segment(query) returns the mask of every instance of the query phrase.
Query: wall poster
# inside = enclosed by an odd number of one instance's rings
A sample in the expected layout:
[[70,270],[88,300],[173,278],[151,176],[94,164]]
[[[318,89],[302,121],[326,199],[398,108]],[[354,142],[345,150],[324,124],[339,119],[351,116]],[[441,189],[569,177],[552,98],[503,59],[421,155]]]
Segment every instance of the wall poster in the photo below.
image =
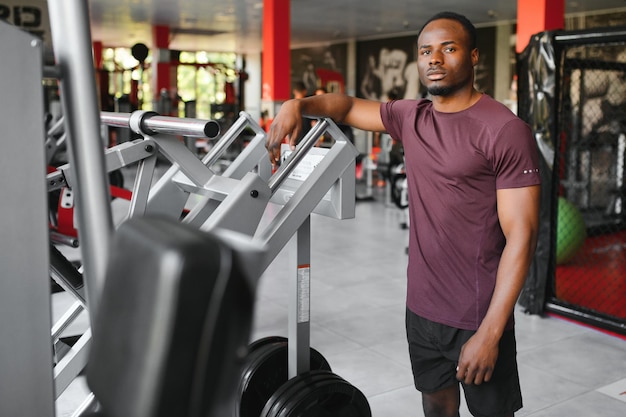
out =
[[326,46],[296,49],[291,50],[291,81],[292,89],[296,82],[301,81],[306,85],[308,95],[313,94],[317,88],[324,88],[329,92],[345,93],[345,78],[347,70],[346,56],[347,52],[347,46],[345,43]]

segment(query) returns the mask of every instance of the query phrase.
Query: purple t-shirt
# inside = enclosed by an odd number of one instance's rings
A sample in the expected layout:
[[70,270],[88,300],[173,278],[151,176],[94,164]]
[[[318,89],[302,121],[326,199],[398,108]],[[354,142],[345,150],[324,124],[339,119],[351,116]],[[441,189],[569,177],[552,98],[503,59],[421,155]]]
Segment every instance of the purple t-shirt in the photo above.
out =
[[[483,95],[477,103],[465,110],[453,114],[435,111],[430,100],[402,100],[385,103],[381,108],[382,119],[388,133],[403,144],[409,190],[410,226],[407,299],[407,307],[415,313],[430,320],[461,329],[476,330],[486,314],[495,285],[496,274],[505,241],[498,219],[496,204],[496,189],[516,188],[540,184],[538,153],[530,128],[503,105],[487,95]],[[510,316],[508,328],[514,324]]]

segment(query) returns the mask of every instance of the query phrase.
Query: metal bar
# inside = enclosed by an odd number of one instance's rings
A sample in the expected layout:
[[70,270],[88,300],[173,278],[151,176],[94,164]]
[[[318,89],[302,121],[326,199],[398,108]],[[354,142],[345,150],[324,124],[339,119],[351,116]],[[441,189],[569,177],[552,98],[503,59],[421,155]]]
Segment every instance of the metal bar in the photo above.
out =
[[206,184],[215,174],[196,157],[182,142],[175,137],[162,134],[153,137],[159,146],[160,152],[169,160],[174,164],[178,164],[178,170],[182,173],[195,184],[200,186]]
[[327,119],[322,119],[316,124],[302,140],[295,150],[280,167],[268,182],[268,186],[273,194],[280,186],[306,154],[309,149],[313,147],[318,140],[329,126],[329,123]]
[[213,147],[207,155],[201,161],[207,166],[213,165],[221,156],[224,152],[240,134],[248,124],[248,120],[244,117],[239,117],[222,137]]
[[64,128],[65,119],[62,115],[55,123],[53,126],[48,129],[47,133],[48,137],[56,134],[62,133]]
[[265,134],[257,134],[245,147],[241,152],[221,175],[232,178],[240,179],[247,173],[256,169],[260,177],[267,180],[271,177],[271,166],[267,150],[265,146],[266,142]]
[[153,116],[144,120],[141,126],[151,131],[163,134],[177,135],[191,137],[199,137],[214,138],[218,136],[220,132],[220,126],[216,121],[185,118],[178,118],[163,116]]
[[103,124],[117,127],[130,128],[130,119],[135,115],[141,113],[141,121],[139,125],[141,132],[136,132],[143,134],[153,135],[158,133],[162,134],[177,135],[191,137],[204,137],[212,139],[218,136],[220,132],[220,128],[219,123],[213,120],[206,120],[190,118],[180,118],[165,116],[161,116],[155,113],[149,112],[120,113],[108,112],[101,112],[100,117]]
[[54,378],[55,393],[57,398],[61,395],[74,379],[83,371],[88,360],[88,354],[92,339],[92,329],[87,329],[85,332],[60,361],[56,365],[53,370]]
[[213,147],[211,150],[202,160],[205,165],[210,166],[214,164],[221,156],[228,147],[243,131],[247,127],[249,127],[256,132],[255,138],[262,136],[265,143],[265,132],[258,124],[248,113],[242,111],[239,113],[239,117],[221,138]]
[[54,325],[51,330],[51,336],[54,343],[61,335],[73,322],[84,310],[84,306],[82,302],[76,301],[63,315]]
[[574,44],[578,45],[583,44],[622,42],[626,39],[626,32],[621,28],[607,28],[599,30],[595,29],[585,29],[578,31],[570,31],[562,33],[557,33],[554,35],[554,39],[558,45],[563,45]]
[[61,244],[75,248],[79,248],[79,240],[76,238],[70,236],[64,235],[54,231],[50,231],[50,242],[57,244]]
[[105,112],[101,112],[100,115],[101,123],[110,126],[126,128],[129,128],[129,122],[131,113],[125,113]]
[[309,214],[290,241],[290,268],[295,276],[290,280],[289,287],[290,296],[289,303],[288,330],[288,377],[292,378],[310,371],[310,311],[311,251],[311,218]]
[[49,0],[50,24],[56,62],[61,72],[61,96],[67,124],[68,142],[70,149],[70,160],[77,179],[76,210],[89,311],[92,321],[97,310],[99,297],[103,286],[111,236],[113,231],[112,212],[102,142],[100,136],[100,119],[94,74],[89,14],[87,0]]
[[50,276],[66,291],[70,293],[82,303],[86,303],[84,292],[84,282],[83,277],[70,261],[66,259],[62,253],[53,245],[50,245]]
[[129,209],[129,218],[139,215],[145,215],[150,188],[154,175],[157,159],[156,154],[143,160],[139,164],[133,188],[133,192]]
[[89,393],[78,408],[74,412],[71,417],[79,417],[88,416],[99,415],[100,407],[98,402],[93,393]]

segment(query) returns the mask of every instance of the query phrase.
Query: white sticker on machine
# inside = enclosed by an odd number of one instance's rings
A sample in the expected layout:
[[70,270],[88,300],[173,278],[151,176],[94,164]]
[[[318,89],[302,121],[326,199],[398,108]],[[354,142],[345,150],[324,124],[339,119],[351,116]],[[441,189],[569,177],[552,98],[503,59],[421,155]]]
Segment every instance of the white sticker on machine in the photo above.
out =
[[297,297],[298,301],[297,308],[297,323],[310,322],[310,264],[298,265],[297,276]]

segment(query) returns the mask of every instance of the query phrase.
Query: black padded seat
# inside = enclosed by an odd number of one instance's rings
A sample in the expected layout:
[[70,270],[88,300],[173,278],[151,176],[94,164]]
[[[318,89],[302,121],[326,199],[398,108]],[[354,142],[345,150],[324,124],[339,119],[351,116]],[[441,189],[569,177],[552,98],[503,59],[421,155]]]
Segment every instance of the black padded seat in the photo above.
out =
[[241,242],[229,235],[227,239],[218,234],[202,232],[173,220],[147,217],[129,220],[115,232],[99,309],[93,327],[93,340],[86,372],[88,384],[101,406],[100,416],[119,417],[224,416],[233,398],[250,335],[256,281],[262,272],[254,268],[264,252],[241,237]]

